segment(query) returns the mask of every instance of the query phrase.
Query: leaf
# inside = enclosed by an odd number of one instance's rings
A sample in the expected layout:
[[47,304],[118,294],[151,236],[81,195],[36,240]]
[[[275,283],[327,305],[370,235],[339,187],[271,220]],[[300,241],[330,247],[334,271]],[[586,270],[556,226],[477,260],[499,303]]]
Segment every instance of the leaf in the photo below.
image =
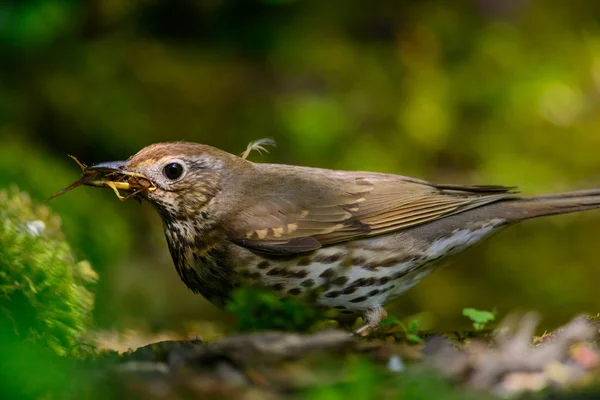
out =
[[420,325],[420,321],[415,319],[413,320],[411,320],[408,324],[408,332],[415,333],[419,330]]
[[424,343],[424,340],[416,334],[414,333],[407,333],[406,335],[406,339],[411,342],[415,343],[420,344]]
[[380,323],[380,327],[386,327],[390,326],[401,325],[401,322],[396,318],[392,316],[388,316]]
[[494,321],[496,317],[496,313],[494,312],[479,310],[472,308],[464,308],[463,311],[463,315],[470,319],[473,323],[473,326],[476,331],[480,331],[484,329],[487,324]]

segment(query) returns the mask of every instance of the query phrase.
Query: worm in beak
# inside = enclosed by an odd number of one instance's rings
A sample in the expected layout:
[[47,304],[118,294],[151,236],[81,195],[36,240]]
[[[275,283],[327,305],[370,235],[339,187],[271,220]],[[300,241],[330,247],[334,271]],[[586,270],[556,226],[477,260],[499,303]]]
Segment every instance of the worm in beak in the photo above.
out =
[[[82,170],[82,174],[81,178],[62,190],[49,197],[47,201],[57,197],[82,185],[106,188],[111,188],[120,200],[126,200],[143,192],[151,192],[157,189],[154,183],[145,176],[141,174],[132,172],[126,170],[126,161],[107,162],[93,165],[88,167],[80,162],[73,156],[69,156],[79,165]],[[130,192],[123,196],[120,191]]]

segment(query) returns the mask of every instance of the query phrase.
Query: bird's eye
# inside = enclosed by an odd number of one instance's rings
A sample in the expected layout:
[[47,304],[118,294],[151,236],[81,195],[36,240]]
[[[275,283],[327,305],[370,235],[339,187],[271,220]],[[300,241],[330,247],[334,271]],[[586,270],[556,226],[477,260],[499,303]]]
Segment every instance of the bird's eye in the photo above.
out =
[[179,163],[168,163],[163,169],[163,173],[165,177],[171,180],[175,180],[181,177],[184,171],[183,166]]

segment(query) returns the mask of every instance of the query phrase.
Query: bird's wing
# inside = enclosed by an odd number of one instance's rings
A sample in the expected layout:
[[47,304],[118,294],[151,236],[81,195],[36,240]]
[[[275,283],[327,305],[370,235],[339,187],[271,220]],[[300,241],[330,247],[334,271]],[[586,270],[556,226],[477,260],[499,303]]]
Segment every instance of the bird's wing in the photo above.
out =
[[[292,177],[286,186],[279,181],[269,188],[270,196],[256,200],[250,207],[241,211],[228,227],[229,239],[236,244],[258,251],[275,254],[288,255],[311,251],[327,245],[352,239],[376,235],[408,228],[490,203],[515,195],[513,188],[498,186],[474,186],[440,185],[394,175],[316,170],[328,179],[316,178],[315,173],[305,178]],[[285,180],[289,178],[285,174],[278,178]]]

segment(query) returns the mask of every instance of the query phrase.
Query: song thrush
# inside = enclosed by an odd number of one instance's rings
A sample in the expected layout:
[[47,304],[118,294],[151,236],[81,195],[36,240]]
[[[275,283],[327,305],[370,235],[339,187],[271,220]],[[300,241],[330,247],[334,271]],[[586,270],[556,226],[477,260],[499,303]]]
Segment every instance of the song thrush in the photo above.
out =
[[85,169],[91,175],[83,184],[125,190],[140,196],[153,205],[163,219],[168,246],[177,271],[185,284],[217,305],[223,305],[235,287],[245,283],[270,290],[281,297],[302,296],[310,292],[318,305],[339,310],[343,314],[362,315],[367,323],[362,331],[376,327],[385,314],[383,306],[416,284],[432,270],[435,261],[462,250],[510,224],[535,217],[579,211],[600,207],[600,189],[534,197],[519,197],[512,187],[442,185],[397,175],[369,172],[351,172],[275,164],[255,163],[212,147],[195,143],[176,142],[153,144],[141,150],[127,161],[102,163]]

